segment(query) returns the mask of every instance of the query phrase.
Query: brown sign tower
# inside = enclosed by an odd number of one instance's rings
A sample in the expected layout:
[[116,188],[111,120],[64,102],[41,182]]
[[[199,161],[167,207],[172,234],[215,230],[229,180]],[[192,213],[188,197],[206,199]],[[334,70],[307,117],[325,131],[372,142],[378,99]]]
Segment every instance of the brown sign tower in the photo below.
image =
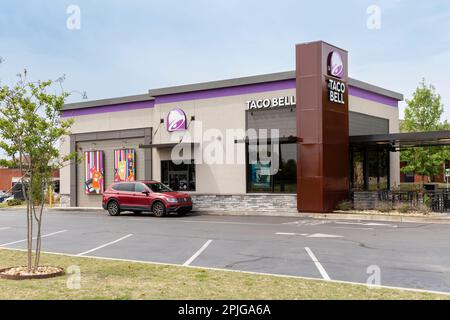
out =
[[321,41],[296,45],[296,55],[297,135],[298,139],[297,206],[299,212],[329,212],[334,210],[338,202],[348,197],[349,185],[349,136],[348,113],[348,55],[346,51]]

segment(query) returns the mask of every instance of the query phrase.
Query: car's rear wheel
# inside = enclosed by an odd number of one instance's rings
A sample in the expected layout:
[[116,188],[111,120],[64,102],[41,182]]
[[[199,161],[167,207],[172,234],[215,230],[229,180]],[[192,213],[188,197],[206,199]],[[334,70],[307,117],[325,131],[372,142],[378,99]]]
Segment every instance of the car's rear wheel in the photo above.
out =
[[115,201],[110,201],[107,206],[108,212],[111,216],[116,216],[120,214],[120,209],[119,204]]
[[163,203],[161,202],[157,202],[153,204],[152,208],[153,214],[157,217],[161,217],[165,215],[166,213],[166,209]]

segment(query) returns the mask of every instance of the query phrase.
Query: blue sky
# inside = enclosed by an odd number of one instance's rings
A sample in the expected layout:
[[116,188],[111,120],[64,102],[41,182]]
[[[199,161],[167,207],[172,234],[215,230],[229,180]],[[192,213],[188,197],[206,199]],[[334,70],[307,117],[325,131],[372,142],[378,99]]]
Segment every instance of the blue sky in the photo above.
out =
[[[55,79],[62,74],[66,74],[65,89],[74,92],[70,101],[80,101],[82,96],[75,91],[86,91],[89,99],[95,99],[143,93],[152,88],[290,70],[295,68],[294,44],[321,39],[349,50],[349,73],[351,77],[403,93],[408,99],[422,77],[436,86],[445,106],[445,118],[450,120],[450,4],[449,0],[415,1],[398,0],[380,1],[373,0],[317,1],[286,0],[270,1],[257,0],[123,1],[32,0],[28,1],[3,0],[0,15],[0,56],[5,60],[0,66],[0,79],[5,83],[15,82],[15,75],[25,67],[33,79]],[[67,7],[73,4],[81,8],[81,29],[71,31],[66,27]],[[367,29],[367,7],[374,4],[381,8],[381,30]]]

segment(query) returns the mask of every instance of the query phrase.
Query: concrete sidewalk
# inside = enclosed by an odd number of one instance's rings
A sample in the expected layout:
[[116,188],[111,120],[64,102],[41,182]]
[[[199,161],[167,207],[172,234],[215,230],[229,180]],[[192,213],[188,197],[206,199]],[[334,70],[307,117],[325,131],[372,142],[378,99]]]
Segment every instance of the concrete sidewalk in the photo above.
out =
[[[292,217],[304,218],[323,219],[348,220],[360,220],[377,221],[400,222],[429,223],[446,223],[450,224],[450,215],[446,214],[423,216],[393,215],[384,214],[346,213],[303,213],[281,212],[263,212],[245,211],[241,212],[233,211],[192,211],[198,214],[205,215],[216,215],[239,216],[269,216]],[[55,211],[62,211],[71,212],[76,211],[105,213],[104,209],[100,207],[54,207],[45,209]]]

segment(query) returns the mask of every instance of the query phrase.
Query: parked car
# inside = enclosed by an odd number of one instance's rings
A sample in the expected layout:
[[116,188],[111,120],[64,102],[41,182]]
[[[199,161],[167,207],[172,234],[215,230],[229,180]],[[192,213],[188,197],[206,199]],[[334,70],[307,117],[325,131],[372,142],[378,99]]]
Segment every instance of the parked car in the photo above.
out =
[[11,197],[14,198],[11,194],[7,193],[0,193],[0,203],[5,202],[7,202],[5,201],[11,199]]
[[180,215],[184,215],[192,210],[192,201],[190,196],[186,193],[178,192],[174,191],[167,186],[157,181],[137,181],[135,182],[117,182],[109,186],[103,194],[102,205],[105,210],[107,210],[110,215],[114,216],[118,215],[123,211],[131,211],[137,214],[147,211],[153,212],[154,216],[161,217],[172,212],[178,213]]
[[5,195],[7,196],[3,197],[1,202],[7,203],[8,200],[13,200],[15,199],[14,195],[8,194],[10,195]]

